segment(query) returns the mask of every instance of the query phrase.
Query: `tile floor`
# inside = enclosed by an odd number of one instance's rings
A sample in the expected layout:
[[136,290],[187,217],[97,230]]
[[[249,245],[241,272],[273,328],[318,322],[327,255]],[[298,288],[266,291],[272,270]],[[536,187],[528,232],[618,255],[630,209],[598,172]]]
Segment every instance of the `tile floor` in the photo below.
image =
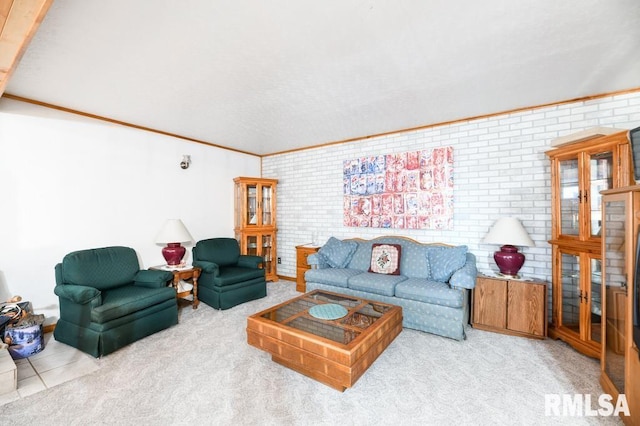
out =
[[46,333],[45,338],[45,348],[42,352],[25,359],[14,360],[17,367],[17,390],[0,396],[0,406],[65,382],[93,372],[100,368],[100,361],[70,346],[58,342],[53,338],[52,333]]

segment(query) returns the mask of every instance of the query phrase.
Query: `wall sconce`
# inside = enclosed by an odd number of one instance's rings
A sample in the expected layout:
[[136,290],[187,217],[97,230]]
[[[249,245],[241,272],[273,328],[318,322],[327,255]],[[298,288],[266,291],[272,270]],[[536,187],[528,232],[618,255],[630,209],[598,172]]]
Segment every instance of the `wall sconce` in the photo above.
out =
[[183,158],[180,164],[180,167],[183,169],[188,169],[190,165],[191,162],[190,155],[183,155]]

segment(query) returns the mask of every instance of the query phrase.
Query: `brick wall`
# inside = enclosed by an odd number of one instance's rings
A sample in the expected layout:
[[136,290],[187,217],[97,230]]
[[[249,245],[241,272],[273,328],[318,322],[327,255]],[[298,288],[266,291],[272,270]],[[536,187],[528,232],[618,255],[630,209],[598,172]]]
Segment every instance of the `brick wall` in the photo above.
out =
[[[626,129],[640,126],[640,90],[631,93],[545,107],[378,137],[265,157],[262,163],[262,176],[279,179],[277,201],[278,255],[283,261],[278,267],[278,275],[295,277],[295,246],[310,242],[314,231],[322,244],[332,235],[338,238],[357,237],[368,239],[383,235],[403,235],[422,242],[442,242],[455,245],[466,244],[477,257],[479,270],[487,272],[496,269],[492,254],[498,247],[480,242],[494,221],[501,216],[514,216],[520,219],[537,246],[522,249],[527,258],[521,272],[525,276],[551,281],[551,249],[547,241],[550,237],[550,166],[544,152],[549,149],[552,139],[594,127],[611,127]],[[342,222],[342,161],[359,157],[435,148],[441,146],[452,146],[454,150],[454,228],[446,231],[430,230],[377,229],[343,227]]]

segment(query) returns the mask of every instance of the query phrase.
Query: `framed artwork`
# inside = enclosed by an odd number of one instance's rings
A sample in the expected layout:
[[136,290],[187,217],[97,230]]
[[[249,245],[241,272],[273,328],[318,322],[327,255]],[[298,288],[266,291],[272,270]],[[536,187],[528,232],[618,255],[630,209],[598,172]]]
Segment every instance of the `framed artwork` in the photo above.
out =
[[429,150],[416,151],[347,160],[343,161],[343,225],[350,227],[396,228],[405,229],[453,229],[453,147],[442,147]]

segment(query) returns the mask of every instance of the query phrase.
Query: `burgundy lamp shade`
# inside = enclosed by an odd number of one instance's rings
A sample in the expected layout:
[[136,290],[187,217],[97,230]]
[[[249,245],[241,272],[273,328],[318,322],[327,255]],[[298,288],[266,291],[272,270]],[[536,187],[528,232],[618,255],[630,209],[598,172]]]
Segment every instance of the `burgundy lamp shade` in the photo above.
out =
[[171,219],[166,221],[156,239],[156,243],[161,244],[167,244],[167,246],[162,249],[162,254],[168,266],[174,266],[180,264],[186,252],[186,248],[180,244],[193,241],[193,238],[188,231],[180,219]]
[[497,220],[492,227],[483,240],[484,243],[501,245],[500,250],[494,253],[494,259],[501,274],[510,277],[517,277],[519,272],[525,261],[525,256],[519,252],[517,246],[533,246],[535,245],[518,219],[511,217],[504,217]]

